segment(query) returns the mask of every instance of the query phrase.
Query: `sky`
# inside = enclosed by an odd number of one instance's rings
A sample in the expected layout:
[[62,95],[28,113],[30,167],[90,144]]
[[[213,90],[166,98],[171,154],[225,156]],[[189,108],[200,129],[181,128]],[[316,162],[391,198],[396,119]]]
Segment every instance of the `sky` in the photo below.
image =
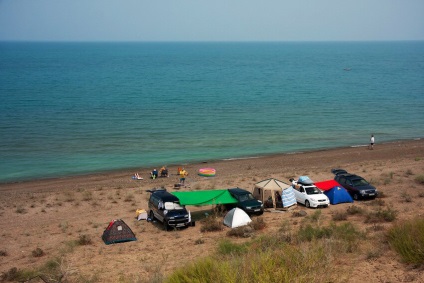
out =
[[0,0],[0,41],[163,41],[360,41],[403,40],[424,40],[424,0],[246,0],[28,0]]

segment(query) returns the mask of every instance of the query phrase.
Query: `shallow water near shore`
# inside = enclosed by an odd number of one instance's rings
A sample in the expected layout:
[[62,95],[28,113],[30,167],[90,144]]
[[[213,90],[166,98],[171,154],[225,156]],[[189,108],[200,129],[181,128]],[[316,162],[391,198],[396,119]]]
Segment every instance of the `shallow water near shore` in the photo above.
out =
[[371,134],[375,134],[377,143],[395,140],[420,138],[424,136],[424,42],[268,43],[4,43],[0,44],[0,153],[0,182],[36,179],[135,167],[159,167],[164,164],[179,164],[208,160],[237,158],[347,146],[367,145]]

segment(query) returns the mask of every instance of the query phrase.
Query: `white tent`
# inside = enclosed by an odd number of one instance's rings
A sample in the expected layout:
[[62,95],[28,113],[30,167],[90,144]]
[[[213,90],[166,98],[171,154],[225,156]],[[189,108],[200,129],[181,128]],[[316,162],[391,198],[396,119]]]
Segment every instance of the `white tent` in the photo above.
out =
[[239,208],[232,208],[226,215],[224,219],[224,225],[225,225],[231,228],[234,228],[247,225],[248,224],[252,221],[251,219],[246,212]]
[[286,209],[291,206],[296,205],[296,201],[294,193],[290,185],[276,179],[270,178],[256,183],[253,192],[253,196],[257,199],[263,202],[265,208],[282,209]]

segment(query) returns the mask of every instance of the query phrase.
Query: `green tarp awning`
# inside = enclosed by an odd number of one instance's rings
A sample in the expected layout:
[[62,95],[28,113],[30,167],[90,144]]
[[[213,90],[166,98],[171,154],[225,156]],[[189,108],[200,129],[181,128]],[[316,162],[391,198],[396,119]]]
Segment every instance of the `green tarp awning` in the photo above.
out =
[[180,205],[205,205],[224,204],[237,203],[237,200],[226,190],[205,190],[201,191],[179,192],[172,192],[172,194],[176,196],[180,201]]

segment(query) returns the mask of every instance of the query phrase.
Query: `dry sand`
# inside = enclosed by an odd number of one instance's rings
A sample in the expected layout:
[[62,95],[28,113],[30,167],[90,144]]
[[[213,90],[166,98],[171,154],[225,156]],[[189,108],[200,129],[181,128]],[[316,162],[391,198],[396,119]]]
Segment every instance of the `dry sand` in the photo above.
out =
[[[220,239],[226,238],[239,242],[252,240],[229,238],[226,234],[229,229],[225,227],[219,232],[201,233],[201,224],[177,231],[165,232],[157,225],[144,221],[135,221],[135,210],[141,208],[147,209],[148,189],[164,187],[171,191],[178,181],[177,166],[169,166],[171,177],[150,180],[147,168],[138,170],[145,180],[132,180],[135,170],[104,173],[64,178],[5,184],[0,184],[0,212],[2,228],[0,246],[0,273],[6,272],[13,267],[20,269],[38,268],[50,259],[59,258],[63,260],[62,266],[71,282],[120,282],[144,282],[160,274],[164,276],[194,260],[214,252]],[[257,158],[183,165],[189,173],[187,180],[188,186],[182,190],[216,189],[238,187],[252,190],[255,183],[271,177],[287,182],[289,178],[307,175],[314,181],[332,179],[331,168],[339,167],[360,175],[373,183],[384,195],[384,205],[398,211],[396,222],[382,223],[383,231],[373,231],[372,224],[365,223],[363,218],[349,217],[347,221],[351,221],[367,234],[369,245],[364,244],[361,251],[337,260],[337,264],[349,266],[348,271],[349,282],[424,282],[423,271],[404,265],[393,251],[382,246],[384,232],[395,223],[418,215],[423,216],[424,186],[413,181],[415,177],[424,174],[424,140],[415,140],[389,143],[376,145],[374,150],[369,150],[365,147],[343,148],[302,153],[277,155]],[[135,231],[138,241],[106,246],[100,238],[111,219],[122,219]],[[267,227],[258,234],[277,232],[283,221],[289,221],[298,226],[290,211],[283,213],[266,212],[263,216]],[[329,221],[334,213],[345,210],[352,204],[340,204],[321,209],[323,219]],[[217,171],[217,176],[213,178],[199,177],[196,170],[203,167],[214,167]],[[71,246],[82,235],[89,235],[93,244],[85,246]],[[354,204],[368,210],[373,210],[373,201],[358,201]],[[41,248],[45,255],[35,258],[31,253],[37,248]],[[293,210],[303,210],[310,214],[316,211],[299,205]],[[202,212],[200,208],[190,208]],[[377,254],[370,258],[370,253]]]

